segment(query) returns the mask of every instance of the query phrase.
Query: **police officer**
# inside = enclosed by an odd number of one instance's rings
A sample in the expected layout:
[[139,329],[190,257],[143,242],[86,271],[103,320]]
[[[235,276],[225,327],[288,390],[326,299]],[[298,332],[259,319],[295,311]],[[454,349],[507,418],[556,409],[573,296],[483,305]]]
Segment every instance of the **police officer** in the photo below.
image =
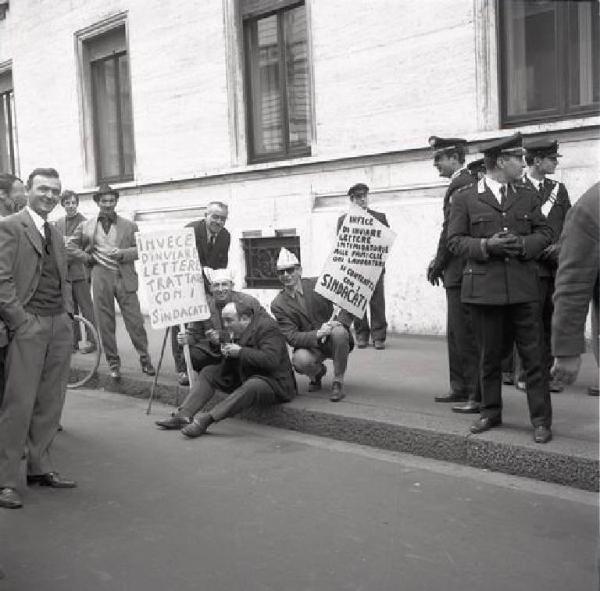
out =
[[450,393],[434,397],[436,402],[461,403],[453,407],[454,412],[478,412],[479,406],[477,349],[474,340],[468,307],[461,302],[460,292],[464,259],[451,253],[448,247],[448,225],[451,205],[453,196],[458,189],[473,183],[474,179],[465,166],[466,140],[459,138],[442,138],[432,135],[428,141],[433,150],[433,164],[441,177],[451,179],[443,200],[443,223],[436,254],[427,268],[427,279],[433,285],[438,285],[441,279],[446,290],[447,308],[447,340],[449,367]]
[[539,310],[539,283],[535,259],[551,243],[553,234],[541,211],[538,194],[519,183],[523,171],[522,136],[518,133],[510,137],[492,141],[482,147],[487,172],[484,178],[477,183],[457,191],[453,199],[448,230],[450,250],[467,258],[461,289],[462,302],[469,304],[480,357],[481,403],[480,418],[471,425],[471,433],[483,432],[502,423],[501,371],[503,331],[512,330],[526,375],[526,387],[530,418],[534,428],[534,441],[545,444],[552,438],[551,427],[552,414],[547,372],[544,367]]
[[[551,368],[553,360],[551,353],[551,331],[553,308],[554,280],[558,264],[559,242],[567,212],[571,206],[567,190],[563,183],[547,178],[548,174],[554,174],[560,155],[558,151],[558,144],[556,140],[538,139],[523,141],[526,149],[525,159],[528,169],[523,179],[525,185],[539,194],[542,212],[545,216],[554,234],[552,243],[541,253],[538,259],[540,282],[540,308],[543,330],[545,361],[547,369]],[[563,390],[563,386],[559,380],[553,380],[550,384],[550,392],[559,392]]]

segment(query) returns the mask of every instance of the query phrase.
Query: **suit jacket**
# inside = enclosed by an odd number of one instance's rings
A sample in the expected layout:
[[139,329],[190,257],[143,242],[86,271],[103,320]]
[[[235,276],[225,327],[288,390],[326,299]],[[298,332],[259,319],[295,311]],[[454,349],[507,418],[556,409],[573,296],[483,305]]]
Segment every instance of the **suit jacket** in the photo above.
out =
[[[539,301],[539,281],[537,264],[534,260],[551,241],[553,234],[541,211],[538,195],[522,185],[508,187],[506,203],[504,209],[482,179],[477,183],[459,189],[454,195],[451,208],[448,232],[450,251],[467,259],[463,273],[461,296],[463,302],[475,304],[502,305]],[[502,230],[521,236],[523,243],[523,253],[517,257],[490,257],[487,253],[484,244],[485,239]]]
[[[280,291],[271,304],[271,311],[278,323],[280,329],[289,345],[295,349],[300,348],[319,348],[319,342],[317,336],[317,331],[323,323],[329,321],[333,313],[333,303],[314,291],[317,278],[302,278],[301,282],[304,296],[304,306],[296,299],[289,296],[285,290]],[[339,319],[348,329],[352,320],[352,316],[342,311]],[[353,339],[350,333],[351,349],[353,346]]]
[[251,323],[240,337],[238,343],[242,347],[238,359],[227,358],[222,361],[221,370],[224,374],[231,372],[236,372],[243,383],[251,377],[258,377],[269,383],[278,399],[284,402],[292,400],[297,392],[296,383],[285,340],[278,327],[276,321],[266,314],[254,315]]
[[[555,282],[554,303],[554,310],[552,322],[552,353],[556,356],[574,356],[582,354],[585,350],[585,325],[590,301],[591,299],[597,316],[600,308],[599,269],[600,264],[599,243],[600,224],[599,220],[600,198],[600,183],[596,183],[580,198],[570,211],[564,227],[558,269]],[[592,322],[593,330],[592,338],[598,340],[597,323]]]
[[[6,344],[6,330],[13,331],[26,321],[27,317],[25,307],[37,289],[42,269],[43,242],[40,234],[27,210],[23,210],[0,220],[0,342]],[[60,275],[63,305],[66,312],[72,314],[73,310],[71,284],[67,277],[67,259],[63,238],[55,227],[50,225],[53,249]]]
[[[211,314],[210,319],[191,323],[188,328],[194,339],[194,343],[189,347],[199,349],[215,357],[221,357],[220,346],[216,346],[211,343],[206,335],[206,331],[211,329],[218,330],[222,330],[222,321],[221,316],[222,308],[218,308],[213,298],[208,294],[207,299]],[[265,315],[269,315],[257,299],[250,295],[242,292],[232,291],[230,301],[232,302],[245,304],[253,309],[255,316]]]
[[228,253],[230,245],[230,233],[223,227],[215,239],[215,243],[210,254],[208,251],[208,236],[206,224],[206,219],[189,223],[185,226],[194,228],[196,246],[200,262],[203,267],[208,267],[214,269],[225,269],[228,265]]
[[462,257],[454,255],[450,250],[448,246],[448,228],[452,198],[453,194],[459,189],[474,183],[475,181],[470,172],[465,168],[460,171],[458,175],[452,178],[444,196],[443,205],[443,221],[434,263],[437,268],[443,272],[443,283],[446,288],[460,287],[462,280],[462,274],[465,261]]
[[[122,251],[123,257],[117,264],[122,278],[124,289],[128,292],[135,292],[138,288],[138,277],[133,263],[138,257],[137,247],[135,237],[138,227],[136,223],[117,215],[115,224],[117,233],[116,246]],[[69,261],[78,261],[88,265],[95,264],[92,256],[98,219],[96,215],[78,226],[74,235],[68,243],[67,248]]]
[[[527,176],[524,180],[524,185],[538,194],[542,209],[545,213],[548,224],[553,229],[553,244],[557,242],[561,235],[567,213],[571,206],[567,190],[564,184],[547,178],[544,179],[542,189],[532,183]],[[557,265],[557,260],[538,260],[540,276],[546,277],[550,277],[555,274]]]
[[[72,282],[76,281],[87,280],[88,275],[86,267],[82,262],[74,260],[68,261],[68,279]],[[54,224],[64,238],[71,238],[67,234],[67,217],[65,216],[57,220]],[[78,225],[86,220],[85,216],[78,212],[75,216]]]

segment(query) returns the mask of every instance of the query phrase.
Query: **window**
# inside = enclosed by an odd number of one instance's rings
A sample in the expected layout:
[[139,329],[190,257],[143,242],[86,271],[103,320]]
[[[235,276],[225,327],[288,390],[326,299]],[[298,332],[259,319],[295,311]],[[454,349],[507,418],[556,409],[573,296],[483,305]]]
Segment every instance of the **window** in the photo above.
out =
[[18,174],[18,163],[16,145],[16,129],[14,111],[14,94],[12,82],[12,76],[10,72],[6,72],[0,75],[0,172],[9,172],[14,174]]
[[248,237],[241,239],[245,257],[246,269],[246,287],[251,288],[282,288],[276,273],[276,264],[281,247],[284,247],[296,255],[300,262],[300,240],[298,236],[278,236],[274,237]]
[[502,121],[507,126],[528,122],[597,114],[600,105],[599,64],[600,49],[599,34],[599,3],[591,0],[576,1],[528,0],[498,0],[500,31],[500,59],[502,98]]
[[[244,20],[245,80],[246,84],[248,149],[249,161],[256,162],[309,155],[311,140],[311,111],[308,54],[306,9],[304,3],[267,0],[242,0],[242,16]],[[263,11],[257,17],[256,11]]]
[[119,27],[85,42],[85,60],[87,88],[91,96],[93,147],[96,183],[107,182],[120,182],[132,180],[134,175],[134,147],[129,64],[124,27]]

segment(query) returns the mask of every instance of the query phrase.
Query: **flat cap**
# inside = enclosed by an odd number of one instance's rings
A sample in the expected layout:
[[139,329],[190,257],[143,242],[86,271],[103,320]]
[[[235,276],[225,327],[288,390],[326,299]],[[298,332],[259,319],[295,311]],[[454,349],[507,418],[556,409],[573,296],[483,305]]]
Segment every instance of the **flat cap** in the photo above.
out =
[[453,150],[458,149],[465,149],[467,144],[467,140],[460,138],[443,138],[436,136],[429,136],[428,143],[433,150],[435,155],[444,153],[444,152]]
[[480,151],[486,156],[490,156],[511,155],[518,156],[523,154],[523,150],[522,146],[523,140],[521,133],[517,132],[511,136],[493,140],[484,143],[480,145]]
[[551,140],[546,138],[542,139],[530,139],[524,138],[523,145],[529,155],[536,156],[554,156],[558,157],[561,156],[558,152],[558,147],[559,145],[557,140]]

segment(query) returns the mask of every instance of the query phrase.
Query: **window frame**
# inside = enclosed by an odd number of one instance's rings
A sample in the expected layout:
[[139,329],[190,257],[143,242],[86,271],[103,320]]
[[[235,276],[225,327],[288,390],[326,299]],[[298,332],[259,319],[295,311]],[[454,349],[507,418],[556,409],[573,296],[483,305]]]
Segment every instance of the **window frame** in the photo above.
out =
[[[129,175],[125,173],[125,167],[122,112],[121,99],[121,85],[119,60],[122,56],[126,56],[129,62],[129,58],[127,50],[117,51],[112,54],[89,62],[91,82],[91,94],[93,125],[94,150],[96,173],[96,180],[98,184],[105,182],[110,183],[127,182],[133,180],[133,161],[132,164],[132,171]],[[114,60],[115,82],[116,108],[117,122],[117,138],[118,156],[119,174],[111,176],[101,176],[101,163],[102,153],[100,147],[100,135],[97,131],[99,126],[98,100],[95,85],[95,78],[93,74],[94,65]]]
[[557,105],[550,109],[539,110],[517,115],[508,115],[508,98],[509,86],[507,82],[509,77],[508,66],[508,55],[505,49],[506,34],[505,19],[509,9],[506,0],[496,0],[496,8],[498,17],[497,36],[496,42],[498,50],[498,83],[500,99],[500,122],[501,128],[509,128],[523,125],[564,120],[597,115],[600,111],[600,102],[581,107],[569,107],[571,70],[568,64],[569,53],[568,40],[568,33],[570,26],[570,9],[571,1],[554,3],[553,7],[558,25],[555,33],[556,59],[554,67],[554,78],[557,82]]
[[[294,230],[287,230],[285,235],[267,236],[244,236],[240,240],[244,256],[245,284],[247,289],[281,289],[282,285],[277,276],[276,269],[276,265],[277,257],[281,248],[285,247],[297,256],[301,263],[301,253],[300,236],[296,235]],[[272,275],[266,276],[260,276],[253,272],[256,268],[253,264],[254,260],[253,255],[261,250],[270,252],[271,268]]]
[[7,118],[6,122],[8,133],[8,164],[10,169],[9,172],[18,177],[16,147],[16,138],[14,132],[15,123],[14,114],[14,87],[8,90],[0,92],[0,105],[6,105],[6,110]]
[[[310,54],[308,24],[308,9],[305,0],[301,0],[284,6],[242,18],[242,36],[241,43],[243,52],[246,132],[247,157],[248,163],[253,164],[269,162],[310,156],[312,152],[313,120],[313,102],[310,69]],[[252,90],[253,55],[252,42],[256,28],[252,26],[258,21],[277,14],[277,26],[280,52],[278,67],[280,83],[279,95],[282,106],[282,126],[284,147],[282,151],[261,155],[255,153],[254,142],[255,136],[254,113],[254,98]],[[290,148],[289,133],[289,114],[287,90],[286,67],[287,54],[284,39],[284,24],[282,14],[297,7],[305,6],[307,21],[306,39],[307,51],[308,88],[307,92],[310,102],[309,112],[311,119],[308,124],[309,134],[307,145],[302,148]]]

